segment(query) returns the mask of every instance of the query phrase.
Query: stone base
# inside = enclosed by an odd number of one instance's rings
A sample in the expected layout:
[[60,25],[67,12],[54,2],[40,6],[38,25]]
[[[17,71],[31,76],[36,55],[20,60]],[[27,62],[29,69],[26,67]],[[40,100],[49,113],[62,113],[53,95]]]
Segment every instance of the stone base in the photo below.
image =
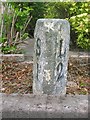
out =
[[12,62],[10,61],[14,62],[12,61],[17,62],[22,62],[26,59],[24,59],[24,54],[0,54],[0,61],[7,60],[5,61],[9,61]]
[[14,94],[8,95],[4,94],[0,94],[0,96],[2,99],[2,118],[88,118],[88,95],[71,95],[60,97],[62,96],[45,95],[35,95],[31,94],[23,95]]

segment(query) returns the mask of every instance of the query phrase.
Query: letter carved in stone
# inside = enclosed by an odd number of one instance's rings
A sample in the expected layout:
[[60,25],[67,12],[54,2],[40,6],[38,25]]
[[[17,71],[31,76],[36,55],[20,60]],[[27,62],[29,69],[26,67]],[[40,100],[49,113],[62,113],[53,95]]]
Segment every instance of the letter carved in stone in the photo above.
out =
[[61,80],[59,79],[64,76],[63,69],[64,64],[63,66],[64,63],[62,62],[64,62],[63,59],[65,57],[66,49],[64,49],[64,53],[62,53],[62,49],[63,39],[61,39],[60,42],[60,46],[58,58],[59,58],[59,63],[58,63],[56,68],[57,74],[56,80],[57,82]]
[[38,62],[39,56],[40,58],[41,51],[40,44],[41,46],[41,41],[38,37],[36,44],[36,50],[37,62],[37,69],[36,67],[37,71],[37,81],[39,79],[38,76],[39,65]]
[[68,56],[69,47],[70,35],[70,26],[67,20],[59,19],[39,19],[38,21],[37,19],[35,30],[34,37],[35,39],[33,63],[33,93],[36,94],[49,94],[62,95],[66,94],[66,88],[67,74]]

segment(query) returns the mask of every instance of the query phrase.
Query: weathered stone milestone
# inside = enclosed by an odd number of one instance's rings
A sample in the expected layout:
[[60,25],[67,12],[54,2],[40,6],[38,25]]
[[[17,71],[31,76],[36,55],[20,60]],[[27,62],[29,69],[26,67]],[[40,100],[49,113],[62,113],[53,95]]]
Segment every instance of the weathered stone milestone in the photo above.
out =
[[65,95],[66,91],[67,74],[68,56],[69,47],[70,35],[70,26],[68,21],[67,20],[59,19],[38,19],[36,25],[34,35],[35,39],[34,52],[34,63],[33,78],[34,76],[33,85],[33,93],[36,94],[50,94],[61,95]]

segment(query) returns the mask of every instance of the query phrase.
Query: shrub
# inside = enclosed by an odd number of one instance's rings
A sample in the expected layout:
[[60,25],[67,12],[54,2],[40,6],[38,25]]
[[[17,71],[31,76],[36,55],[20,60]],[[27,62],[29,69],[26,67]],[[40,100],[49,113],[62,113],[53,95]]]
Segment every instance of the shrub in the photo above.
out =
[[31,16],[29,16],[29,12],[33,9],[26,7],[24,7],[23,11],[20,6],[22,4],[19,4],[19,7],[15,7],[15,3],[3,3],[3,6],[5,10],[4,11],[2,15],[1,27],[2,31],[0,32],[2,32],[0,38],[0,43],[2,44],[1,51],[4,53],[16,53],[17,49],[17,45],[21,43],[21,42],[24,43],[24,40],[28,38],[28,33],[26,31],[27,26],[31,19]]
[[90,25],[89,22],[89,6],[88,2],[76,2],[78,3],[73,3],[71,7],[69,13],[70,11],[70,16],[71,16],[69,20],[71,24],[72,28],[73,31],[74,29],[77,36],[77,45],[82,48],[85,49],[90,50],[90,46],[89,33],[90,33],[89,30]]

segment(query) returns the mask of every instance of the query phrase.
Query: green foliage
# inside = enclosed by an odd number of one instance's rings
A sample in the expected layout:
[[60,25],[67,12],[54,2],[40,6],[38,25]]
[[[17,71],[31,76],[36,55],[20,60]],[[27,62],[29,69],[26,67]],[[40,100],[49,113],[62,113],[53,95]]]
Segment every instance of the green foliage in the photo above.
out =
[[[11,3],[12,7],[14,8],[14,10],[17,17],[15,26],[18,31],[22,31],[24,27],[25,21],[27,22],[27,19],[29,18],[30,15],[29,15],[30,11],[32,11],[33,10],[33,8],[27,6],[28,4],[27,3]],[[27,6],[27,7],[26,6]]]
[[15,53],[17,50],[17,43],[18,45],[20,41],[21,44],[21,41],[27,39],[29,35],[28,34],[26,30],[27,27],[29,22],[30,22],[31,18],[29,14],[29,12],[33,9],[31,8],[23,6],[22,8],[22,3],[4,3],[3,5],[5,8],[3,15],[2,13],[2,18],[3,18],[1,23],[3,23],[2,33],[1,33],[2,35],[0,37],[0,43],[2,43],[2,46],[1,51],[4,53]]
[[41,18],[44,18],[44,16],[46,12],[47,6],[46,8],[46,3],[42,2],[29,2],[28,5],[28,7],[32,7],[33,10],[30,12],[30,14],[32,17],[32,19],[27,28],[28,33],[33,37],[34,35],[34,31],[36,23],[37,20]]
[[89,30],[90,26],[89,21],[89,3],[83,2],[76,2],[78,3],[74,3],[72,4],[69,12],[70,12],[70,16],[71,16],[69,20],[71,24],[72,28],[73,31],[74,29],[77,35],[77,42],[78,46],[84,49],[90,50],[90,46],[89,33],[90,35]]
[[4,47],[3,45],[2,50],[2,52],[3,50],[5,54],[10,53],[15,53],[16,49],[16,46],[10,46],[12,47],[6,46]]
[[[71,40],[74,44],[75,42],[74,42],[75,40],[78,46],[78,47],[82,47],[81,48],[89,50],[90,48],[89,32],[90,31],[88,31],[90,27],[89,24],[89,6],[90,8],[89,4],[90,2],[54,2],[56,3],[50,2],[52,3],[48,3],[46,4],[47,8],[45,16],[45,18],[56,18],[65,19],[69,20],[71,27]],[[74,36],[73,34],[74,32]]]
[[[33,36],[33,34],[36,22],[37,19],[45,17],[44,16],[44,12],[45,14],[46,7],[43,2],[35,2],[37,3],[33,2],[11,2],[7,3],[4,3],[5,9],[3,16],[3,24],[4,22],[3,32],[0,40],[3,44],[2,45],[2,52],[6,53],[15,52],[15,49],[17,49],[17,41],[18,43],[21,42],[23,39],[23,41],[27,38]],[[7,12],[8,11],[10,12]]]
[[11,4],[16,12],[17,15],[18,13],[17,17],[18,15],[17,19],[17,23],[15,24],[17,29],[21,29],[21,31],[25,21],[25,19],[29,17],[30,16],[32,16],[32,18],[28,25],[26,29],[26,32],[29,33],[29,37],[33,37],[34,30],[36,23],[36,21],[40,18],[44,18],[44,14],[45,14],[47,8],[46,7],[46,3],[40,2],[23,2],[19,3],[21,2],[17,2],[15,3],[11,3]]
[[52,1],[51,3],[47,3],[46,5],[47,9],[45,14],[45,18],[58,18],[63,19],[67,17],[69,17],[69,12],[68,14],[69,7],[69,3],[67,2],[55,2],[53,3]]
[[[45,2],[47,3],[41,2],[10,2],[8,3],[3,3],[3,4],[5,8],[4,15],[3,13],[2,19],[0,17],[0,24],[2,24],[2,20],[3,21],[3,27],[2,32],[0,38],[0,43],[2,43],[2,52],[5,53],[14,53],[17,48],[17,43],[18,43],[25,40],[27,38],[32,36],[33,37],[34,30],[37,19],[42,18],[54,18],[65,19],[69,20],[71,27],[71,41],[76,41],[77,45],[82,48],[85,49],[90,49],[90,45],[89,34],[90,33],[89,28],[90,27],[89,20],[90,20],[89,15],[89,4],[90,2]],[[0,26],[1,28],[1,25]]]

